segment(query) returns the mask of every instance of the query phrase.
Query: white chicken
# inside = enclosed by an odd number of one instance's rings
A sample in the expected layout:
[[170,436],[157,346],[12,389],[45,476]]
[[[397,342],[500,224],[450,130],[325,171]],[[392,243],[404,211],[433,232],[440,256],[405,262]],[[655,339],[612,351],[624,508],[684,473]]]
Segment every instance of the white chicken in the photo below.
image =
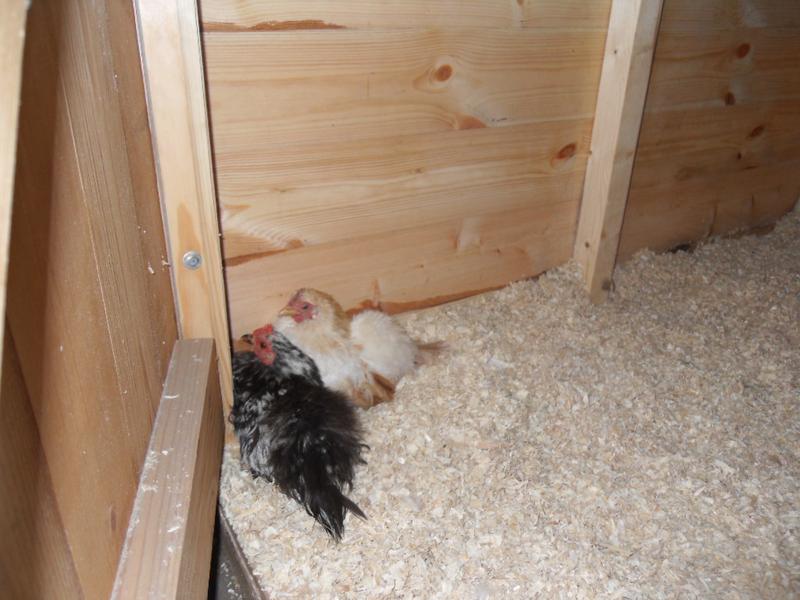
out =
[[324,292],[306,288],[296,292],[279,314],[274,327],[316,362],[325,385],[335,390],[343,392],[357,405],[366,408],[393,399],[395,387],[402,377],[410,373],[420,364],[426,363],[445,346],[439,342],[418,344],[390,316],[375,310],[364,311],[351,319],[334,298]]

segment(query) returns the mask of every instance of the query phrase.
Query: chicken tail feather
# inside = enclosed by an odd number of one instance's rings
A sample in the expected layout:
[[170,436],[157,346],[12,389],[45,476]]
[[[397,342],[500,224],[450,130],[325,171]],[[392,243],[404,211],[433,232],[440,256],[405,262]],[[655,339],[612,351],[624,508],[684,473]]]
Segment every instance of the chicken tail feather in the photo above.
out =
[[431,364],[442,354],[448,350],[448,345],[445,341],[423,342],[415,342],[417,349],[415,357],[415,365],[418,366]]
[[351,489],[357,465],[366,463],[361,453],[368,448],[362,441],[360,424],[353,408],[343,395],[324,388],[317,388],[310,394],[295,399],[283,413],[270,458],[273,479],[283,493],[300,503],[309,515],[317,521],[334,540],[340,541],[344,532],[344,520],[348,511],[363,519],[367,519],[360,507],[343,493],[344,488]]

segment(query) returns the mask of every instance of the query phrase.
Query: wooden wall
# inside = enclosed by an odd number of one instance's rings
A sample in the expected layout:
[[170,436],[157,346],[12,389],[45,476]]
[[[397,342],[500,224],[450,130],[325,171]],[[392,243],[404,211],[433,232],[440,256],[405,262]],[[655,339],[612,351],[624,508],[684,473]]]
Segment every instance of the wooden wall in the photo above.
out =
[[800,12],[800,3],[796,0],[665,0],[648,96],[621,239],[620,257],[624,259],[642,247],[662,250],[709,236],[770,223],[792,208],[800,195]]
[[373,303],[397,311],[497,287],[565,262],[570,257],[593,116],[609,10],[609,0],[501,0],[376,2],[360,0],[324,0],[300,3],[289,0],[200,0],[207,78],[232,327],[234,335],[253,328],[272,316],[295,288],[306,285],[327,289],[350,307]]
[[126,1],[86,0],[79,2],[33,2],[29,12],[24,62],[7,303],[7,318],[0,411],[0,587],[9,598],[107,598],[110,592],[176,330],[169,273],[162,263],[165,249],[131,3]]

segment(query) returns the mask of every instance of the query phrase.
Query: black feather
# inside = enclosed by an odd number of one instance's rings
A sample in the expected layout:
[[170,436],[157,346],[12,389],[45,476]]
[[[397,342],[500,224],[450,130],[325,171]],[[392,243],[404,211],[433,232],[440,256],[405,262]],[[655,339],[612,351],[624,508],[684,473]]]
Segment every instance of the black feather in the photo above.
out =
[[358,415],[346,396],[323,386],[317,367],[312,360],[279,333],[273,333],[271,339],[276,357],[272,365],[264,365],[253,352],[236,352],[233,357],[234,405],[230,418],[239,438],[242,460],[252,474],[274,482],[283,493],[297,501],[337,542],[343,536],[345,514],[349,511],[362,518],[366,518],[364,512],[342,492],[352,489],[357,464],[365,464],[362,454],[366,448]]

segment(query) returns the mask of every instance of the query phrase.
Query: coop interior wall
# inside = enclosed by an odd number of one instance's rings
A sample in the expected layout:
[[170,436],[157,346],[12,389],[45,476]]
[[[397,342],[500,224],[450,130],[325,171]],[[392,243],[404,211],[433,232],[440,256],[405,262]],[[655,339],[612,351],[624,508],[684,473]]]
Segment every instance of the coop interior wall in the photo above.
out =
[[[610,5],[609,0],[567,2],[553,0],[377,3],[369,1],[319,2],[201,0],[200,5],[231,321],[234,335],[254,328],[279,307],[294,288],[309,285],[331,290],[349,309],[372,304],[394,312],[460,297],[539,273],[570,258],[589,142]],[[622,259],[645,247],[662,250],[687,241],[772,222],[791,207],[800,190],[798,151],[800,79],[794,61],[799,49],[800,5],[790,0],[713,0],[703,3],[666,0],[621,242]]]
[[796,68],[800,50],[800,3],[792,0],[665,0],[648,94],[620,244],[620,258],[625,259],[644,246],[658,251],[715,235],[770,224],[792,207],[800,195],[800,69]]
[[176,330],[169,272],[163,264],[165,248],[131,2],[89,0],[85,2],[31,2],[27,21],[17,153],[2,378],[2,417],[0,427],[0,588],[5,596],[16,598],[107,598],[110,592]]

